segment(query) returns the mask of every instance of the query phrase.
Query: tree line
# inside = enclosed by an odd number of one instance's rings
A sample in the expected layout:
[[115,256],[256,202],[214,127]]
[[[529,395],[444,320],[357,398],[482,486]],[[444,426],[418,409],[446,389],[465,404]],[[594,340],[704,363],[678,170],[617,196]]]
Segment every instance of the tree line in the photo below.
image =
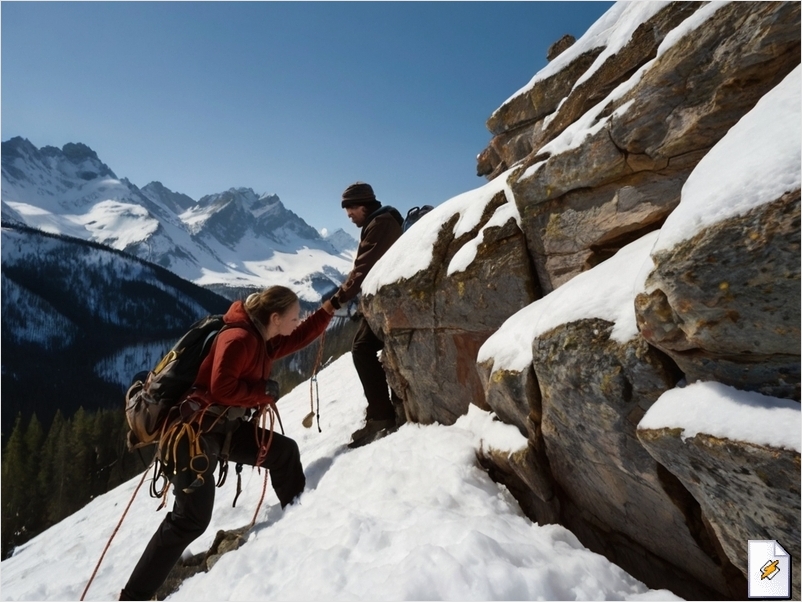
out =
[[48,429],[45,429],[35,414],[27,422],[19,415],[3,449],[1,482],[2,558],[7,558],[15,548],[81,508],[97,496],[103,494],[143,471],[151,457],[128,452],[125,440],[127,425],[123,408],[114,410],[102,409],[92,412],[80,408],[72,417],[66,418],[58,410]]

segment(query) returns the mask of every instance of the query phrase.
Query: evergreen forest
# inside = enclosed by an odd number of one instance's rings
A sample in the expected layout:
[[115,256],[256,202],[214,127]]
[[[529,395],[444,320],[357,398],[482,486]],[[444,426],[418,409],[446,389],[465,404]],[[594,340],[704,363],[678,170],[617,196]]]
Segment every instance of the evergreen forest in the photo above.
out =
[[143,450],[142,454],[128,451],[125,440],[128,427],[122,407],[114,410],[100,409],[89,413],[81,407],[72,417],[66,418],[58,410],[47,430],[35,414],[26,422],[20,413],[4,446],[2,457],[1,493],[2,501],[2,559],[8,558],[13,549],[79,509],[95,497],[106,492],[141,472],[152,458],[153,448]]

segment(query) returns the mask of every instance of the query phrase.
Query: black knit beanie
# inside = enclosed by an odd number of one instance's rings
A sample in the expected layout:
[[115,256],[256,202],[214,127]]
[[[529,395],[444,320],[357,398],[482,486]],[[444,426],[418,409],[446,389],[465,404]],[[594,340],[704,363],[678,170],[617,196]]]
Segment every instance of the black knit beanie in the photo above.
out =
[[362,182],[356,182],[346,188],[342,195],[342,207],[344,208],[357,205],[374,206],[378,207],[382,205],[376,198],[373,189],[369,184]]

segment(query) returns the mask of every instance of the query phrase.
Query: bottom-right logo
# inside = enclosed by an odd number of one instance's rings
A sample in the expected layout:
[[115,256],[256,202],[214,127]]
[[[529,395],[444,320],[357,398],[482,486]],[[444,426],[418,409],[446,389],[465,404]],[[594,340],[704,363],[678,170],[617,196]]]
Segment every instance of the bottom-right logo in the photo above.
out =
[[748,597],[763,599],[789,599],[791,594],[791,558],[787,551],[775,540],[748,540]]

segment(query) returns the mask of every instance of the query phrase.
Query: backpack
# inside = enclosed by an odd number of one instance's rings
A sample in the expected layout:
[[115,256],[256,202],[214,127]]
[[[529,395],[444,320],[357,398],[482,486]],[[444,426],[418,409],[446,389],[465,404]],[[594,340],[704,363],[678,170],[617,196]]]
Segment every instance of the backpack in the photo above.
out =
[[402,228],[402,232],[405,232],[422,217],[433,209],[433,206],[429,205],[425,205],[421,207],[414,207],[409,210],[406,217],[403,221]]
[[162,429],[171,409],[177,406],[194,382],[202,362],[208,353],[217,334],[227,327],[221,315],[210,315],[194,323],[190,328],[152,370],[138,373],[126,394],[125,411],[130,430],[128,437],[128,445],[131,450],[158,442]]

